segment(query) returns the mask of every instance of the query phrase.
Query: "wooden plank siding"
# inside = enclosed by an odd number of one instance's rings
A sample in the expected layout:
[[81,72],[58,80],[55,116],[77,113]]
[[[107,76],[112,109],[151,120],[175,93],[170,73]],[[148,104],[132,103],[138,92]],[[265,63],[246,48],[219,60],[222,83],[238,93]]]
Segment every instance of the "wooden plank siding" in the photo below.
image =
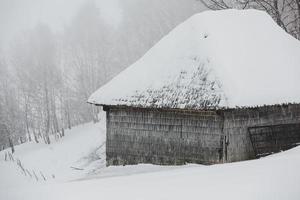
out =
[[261,126],[249,127],[248,130],[255,155],[257,158],[292,148],[296,146],[300,143],[300,123],[291,123],[287,124],[279,124],[275,125]]
[[209,164],[221,162],[222,156],[222,134],[221,130],[222,124],[222,119],[214,112],[192,112],[166,111],[162,112],[158,110],[140,109],[110,108],[107,112],[107,144],[106,142],[107,165],[119,165],[143,163],[163,164],[168,165],[173,164],[196,163]]
[[[254,108],[224,110],[224,134],[228,141],[227,154],[227,162],[231,162],[252,159],[256,157],[253,148],[248,131],[248,127],[276,125],[277,124],[281,124],[300,123],[300,104],[290,104],[286,105],[282,105],[266,106]],[[272,152],[271,148],[266,151]]]
[[249,136],[248,127],[294,123],[300,123],[300,104],[290,104],[286,105],[281,105],[267,106],[252,108],[243,108],[216,110],[202,110],[161,109],[139,108],[116,106],[107,106],[104,108],[107,113],[107,132],[106,153],[107,165],[120,165],[144,163],[148,163],[164,165],[173,165],[189,163],[211,164],[246,160],[255,158],[252,144]]

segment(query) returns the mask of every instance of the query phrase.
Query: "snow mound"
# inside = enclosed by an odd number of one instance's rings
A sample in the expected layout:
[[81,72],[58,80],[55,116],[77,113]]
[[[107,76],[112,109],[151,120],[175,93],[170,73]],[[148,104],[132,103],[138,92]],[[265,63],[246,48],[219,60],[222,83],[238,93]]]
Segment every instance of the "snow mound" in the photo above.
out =
[[12,160],[6,156],[10,149],[0,151],[0,175],[1,179],[0,184],[0,194],[2,188],[20,185],[21,186],[38,182],[36,183],[59,181],[64,181],[84,177],[90,172],[90,165],[95,164],[99,164],[95,167],[101,166],[105,168],[105,120],[101,120],[101,122],[96,124],[92,123],[85,124],[74,127],[70,130],[65,130],[65,136],[56,141],[52,136],[51,144],[46,144],[41,141],[38,143],[30,142],[15,146],[15,152]]
[[[103,174],[99,173],[90,179],[84,179],[73,181],[29,186],[24,184],[22,187],[0,187],[0,199],[29,200],[63,200],[67,199],[76,200],[88,199],[91,200],[106,199],[113,200],[142,199],[146,200],[161,199],[170,199],[174,200],[191,199],[203,199],[218,200],[222,199],[227,200],[300,200],[300,192],[299,188],[300,182],[300,147],[294,149],[256,160],[216,165],[208,166],[195,165],[179,166],[157,166],[149,165],[119,166],[104,168]],[[1,171],[6,170],[0,165]]]
[[108,83],[92,94],[88,101],[89,103],[103,105],[121,105],[147,107],[188,108],[229,107],[244,106],[269,105],[285,103],[300,103],[300,97],[300,66],[300,42],[285,32],[264,12],[255,10],[222,10],[220,11],[208,11],[195,15],[177,27],[166,36],[145,54],[142,58],[122,72]]

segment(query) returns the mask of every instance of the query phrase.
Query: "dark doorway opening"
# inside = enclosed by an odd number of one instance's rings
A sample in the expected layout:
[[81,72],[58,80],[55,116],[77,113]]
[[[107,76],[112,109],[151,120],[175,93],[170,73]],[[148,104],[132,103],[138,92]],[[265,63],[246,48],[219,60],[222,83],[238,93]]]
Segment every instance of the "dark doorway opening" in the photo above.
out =
[[292,148],[300,144],[300,123],[296,123],[292,124],[284,124],[270,125],[262,126],[248,127],[248,131],[255,155],[257,158],[275,153]]

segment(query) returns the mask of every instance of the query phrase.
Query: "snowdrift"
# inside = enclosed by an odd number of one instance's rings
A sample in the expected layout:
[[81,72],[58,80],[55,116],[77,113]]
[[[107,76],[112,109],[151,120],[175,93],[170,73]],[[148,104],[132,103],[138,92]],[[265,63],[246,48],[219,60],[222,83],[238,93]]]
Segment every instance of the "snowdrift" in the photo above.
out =
[[6,156],[10,150],[10,148],[0,152],[0,175],[1,179],[0,184],[0,189],[5,186],[9,186],[24,185],[37,182],[38,183],[42,182],[63,181],[78,178],[84,176],[89,173],[89,168],[91,164],[99,164],[98,167],[105,167],[105,119],[100,123],[95,124],[91,123],[84,124],[65,131],[65,136],[56,141],[53,136],[51,139],[51,144],[48,145],[41,141],[40,143],[30,142],[15,146],[15,152],[12,156],[13,160]]
[[[39,180],[24,174],[14,161],[5,161],[4,155],[8,150],[0,152],[0,199],[11,200],[37,200],[41,199],[45,200],[86,199],[168,199],[176,200],[201,198],[205,199],[244,200],[268,200],[281,199],[296,200],[300,199],[300,175],[299,171],[300,165],[300,147],[256,160],[208,166],[199,165],[171,166],[138,165],[130,166],[119,166],[105,167],[105,158],[102,154],[105,150],[105,144],[100,152],[98,150],[105,141],[105,120],[104,116],[100,123],[94,124],[90,123],[78,126],[66,132],[66,136],[58,141],[54,141],[49,145],[44,144],[28,143],[16,146],[14,157],[20,159],[24,167],[32,173],[36,172]],[[40,172],[45,176],[46,180],[41,177]],[[83,169],[74,171],[74,167]]]
[[299,79],[300,73],[300,42],[285,32],[264,12],[255,10],[223,10],[221,11],[208,11],[195,15],[177,27],[162,39],[139,60],[91,95],[88,102],[101,105],[123,105],[145,107],[194,108],[247,106],[268,105],[286,103],[300,103]]

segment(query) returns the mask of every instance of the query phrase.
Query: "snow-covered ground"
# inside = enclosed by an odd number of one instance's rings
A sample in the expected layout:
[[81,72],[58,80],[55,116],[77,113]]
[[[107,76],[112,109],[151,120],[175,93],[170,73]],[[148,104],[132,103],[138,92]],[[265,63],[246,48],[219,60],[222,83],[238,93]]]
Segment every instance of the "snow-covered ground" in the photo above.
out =
[[[105,155],[104,151],[105,141],[105,131],[102,123],[92,124],[94,123],[83,124],[66,131],[64,137],[55,141],[53,137],[50,145],[45,144],[42,140],[40,143],[31,142],[16,146],[15,149],[16,151],[13,155],[13,161],[6,154],[6,162],[5,157],[6,152],[10,152],[10,150],[0,152],[0,176],[4,177],[5,181],[1,180],[0,182],[0,186],[21,185],[24,183],[41,182],[45,178],[47,182],[55,180],[56,181],[63,181],[75,178],[81,177],[83,174],[88,173],[89,165],[97,163],[101,167],[105,166]],[[17,165],[20,160],[21,166]],[[21,169],[22,166],[26,172]]]
[[[25,199],[32,200],[51,199],[55,200],[64,199],[139,199],[219,199],[229,200],[240,199],[255,199],[272,200],[279,199],[300,200],[300,147],[261,159],[243,162],[206,166],[193,164],[182,166],[165,166],[145,165],[105,167],[105,119],[95,125],[91,123],[75,127],[71,131],[66,131],[66,135],[62,140],[54,141],[49,145],[32,143],[24,144],[17,146],[14,156],[15,161],[5,161],[5,152],[0,152],[0,199],[6,200]],[[32,177],[26,176],[17,163],[18,158],[21,162],[23,167],[31,173]],[[33,170],[37,174],[38,182],[33,174]],[[46,182],[40,173],[45,176]]]

